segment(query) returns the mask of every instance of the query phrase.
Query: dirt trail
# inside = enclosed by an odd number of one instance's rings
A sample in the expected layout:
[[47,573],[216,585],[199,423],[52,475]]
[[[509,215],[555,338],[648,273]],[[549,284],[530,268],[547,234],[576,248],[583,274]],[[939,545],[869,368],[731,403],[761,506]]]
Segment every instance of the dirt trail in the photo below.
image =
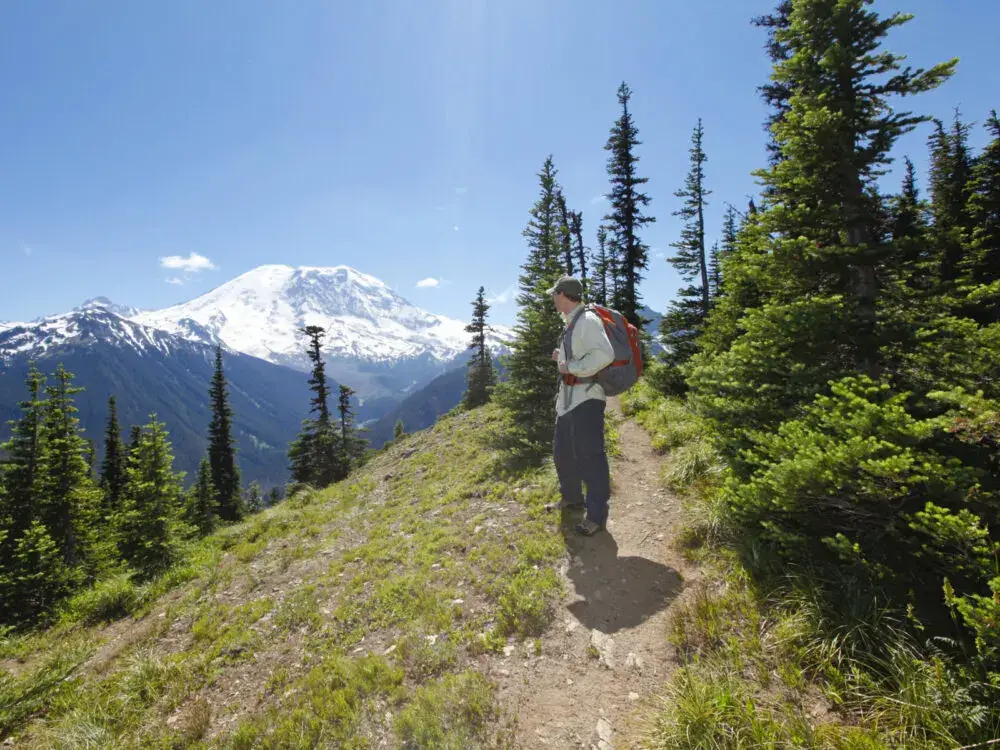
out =
[[[573,533],[577,518],[566,513],[562,523],[571,558],[563,570],[568,595],[559,606],[554,626],[542,640],[541,656],[525,650],[509,651],[504,662],[494,667],[492,677],[499,681],[506,709],[517,715],[517,748],[636,748],[635,738],[656,697],[676,665],[666,637],[670,609],[683,589],[689,586],[695,572],[670,545],[679,527],[679,501],[661,487],[658,470],[662,460],[653,452],[648,434],[632,421],[625,420],[619,425],[622,458],[612,459],[613,490],[608,530],[587,539]],[[616,398],[609,401],[609,412],[621,414]]]

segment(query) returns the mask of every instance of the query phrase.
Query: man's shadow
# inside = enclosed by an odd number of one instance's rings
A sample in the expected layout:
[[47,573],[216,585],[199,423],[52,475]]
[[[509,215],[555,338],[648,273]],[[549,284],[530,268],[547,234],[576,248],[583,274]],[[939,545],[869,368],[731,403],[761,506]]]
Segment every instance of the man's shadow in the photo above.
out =
[[646,558],[633,556],[619,557],[617,543],[609,530],[601,531],[591,537],[584,537],[576,533],[574,527],[578,520],[563,511],[561,522],[571,560],[567,575],[573,581],[577,593],[584,598],[569,605],[568,609],[585,627],[609,634],[639,625],[652,616],[666,609],[682,589],[682,581],[678,572],[670,567]]

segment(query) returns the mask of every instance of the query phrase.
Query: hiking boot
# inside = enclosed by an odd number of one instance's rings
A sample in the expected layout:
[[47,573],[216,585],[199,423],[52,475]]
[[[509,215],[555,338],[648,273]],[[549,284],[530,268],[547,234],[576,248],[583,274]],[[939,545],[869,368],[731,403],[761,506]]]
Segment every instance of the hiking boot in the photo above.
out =
[[584,502],[570,502],[564,499],[562,499],[555,503],[546,504],[545,508],[547,511],[564,510],[582,510],[586,507]]
[[585,536],[592,536],[598,532],[605,529],[605,524],[599,524],[589,519],[586,519],[577,525],[575,528],[578,533]]

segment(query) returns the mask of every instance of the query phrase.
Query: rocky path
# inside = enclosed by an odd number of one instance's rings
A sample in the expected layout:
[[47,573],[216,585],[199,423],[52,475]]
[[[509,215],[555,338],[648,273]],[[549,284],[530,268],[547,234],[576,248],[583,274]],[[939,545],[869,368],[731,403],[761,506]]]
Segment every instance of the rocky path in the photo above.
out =
[[[612,460],[613,494],[608,530],[588,539],[574,535],[575,515],[562,518],[571,557],[563,571],[568,592],[557,613],[556,624],[542,641],[540,655],[527,648],[522,652],[508,650],[507,658],[493,668],[506,708],[517,716],[517,748],[637,748],[636,738],[655,709],[655,699],[675,666],[673,651],[666,639],[670,609],[693,573],[670,544],[679,527],[679,501],[662,488],[657,476],[661,460],[652,450],[647,432],[627,419],[619,427],[623,457]],[[620,415],[618,404],[613,399],[608,409]]]

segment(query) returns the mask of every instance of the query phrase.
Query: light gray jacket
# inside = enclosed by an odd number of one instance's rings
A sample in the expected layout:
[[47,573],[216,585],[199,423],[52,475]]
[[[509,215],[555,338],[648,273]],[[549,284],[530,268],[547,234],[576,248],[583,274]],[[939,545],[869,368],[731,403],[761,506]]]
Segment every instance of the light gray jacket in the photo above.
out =
[[[591,377],[614,361],[614,349],[608,337],[603,323],[597,314],[588,310],[578,317],[573,327],[571,339],[571,349],[572,357],[567,363],[565,346],[559,345],[559,364],[566,364],[570,374],[583,378]],[[607,400],[603,388],[596,382],[588,382],[569,386],[560,380],[556,405],[557,416],[562,416],[583,402],[590,399]],[[567,325],[577,315],[579,307],[563,317]]]

